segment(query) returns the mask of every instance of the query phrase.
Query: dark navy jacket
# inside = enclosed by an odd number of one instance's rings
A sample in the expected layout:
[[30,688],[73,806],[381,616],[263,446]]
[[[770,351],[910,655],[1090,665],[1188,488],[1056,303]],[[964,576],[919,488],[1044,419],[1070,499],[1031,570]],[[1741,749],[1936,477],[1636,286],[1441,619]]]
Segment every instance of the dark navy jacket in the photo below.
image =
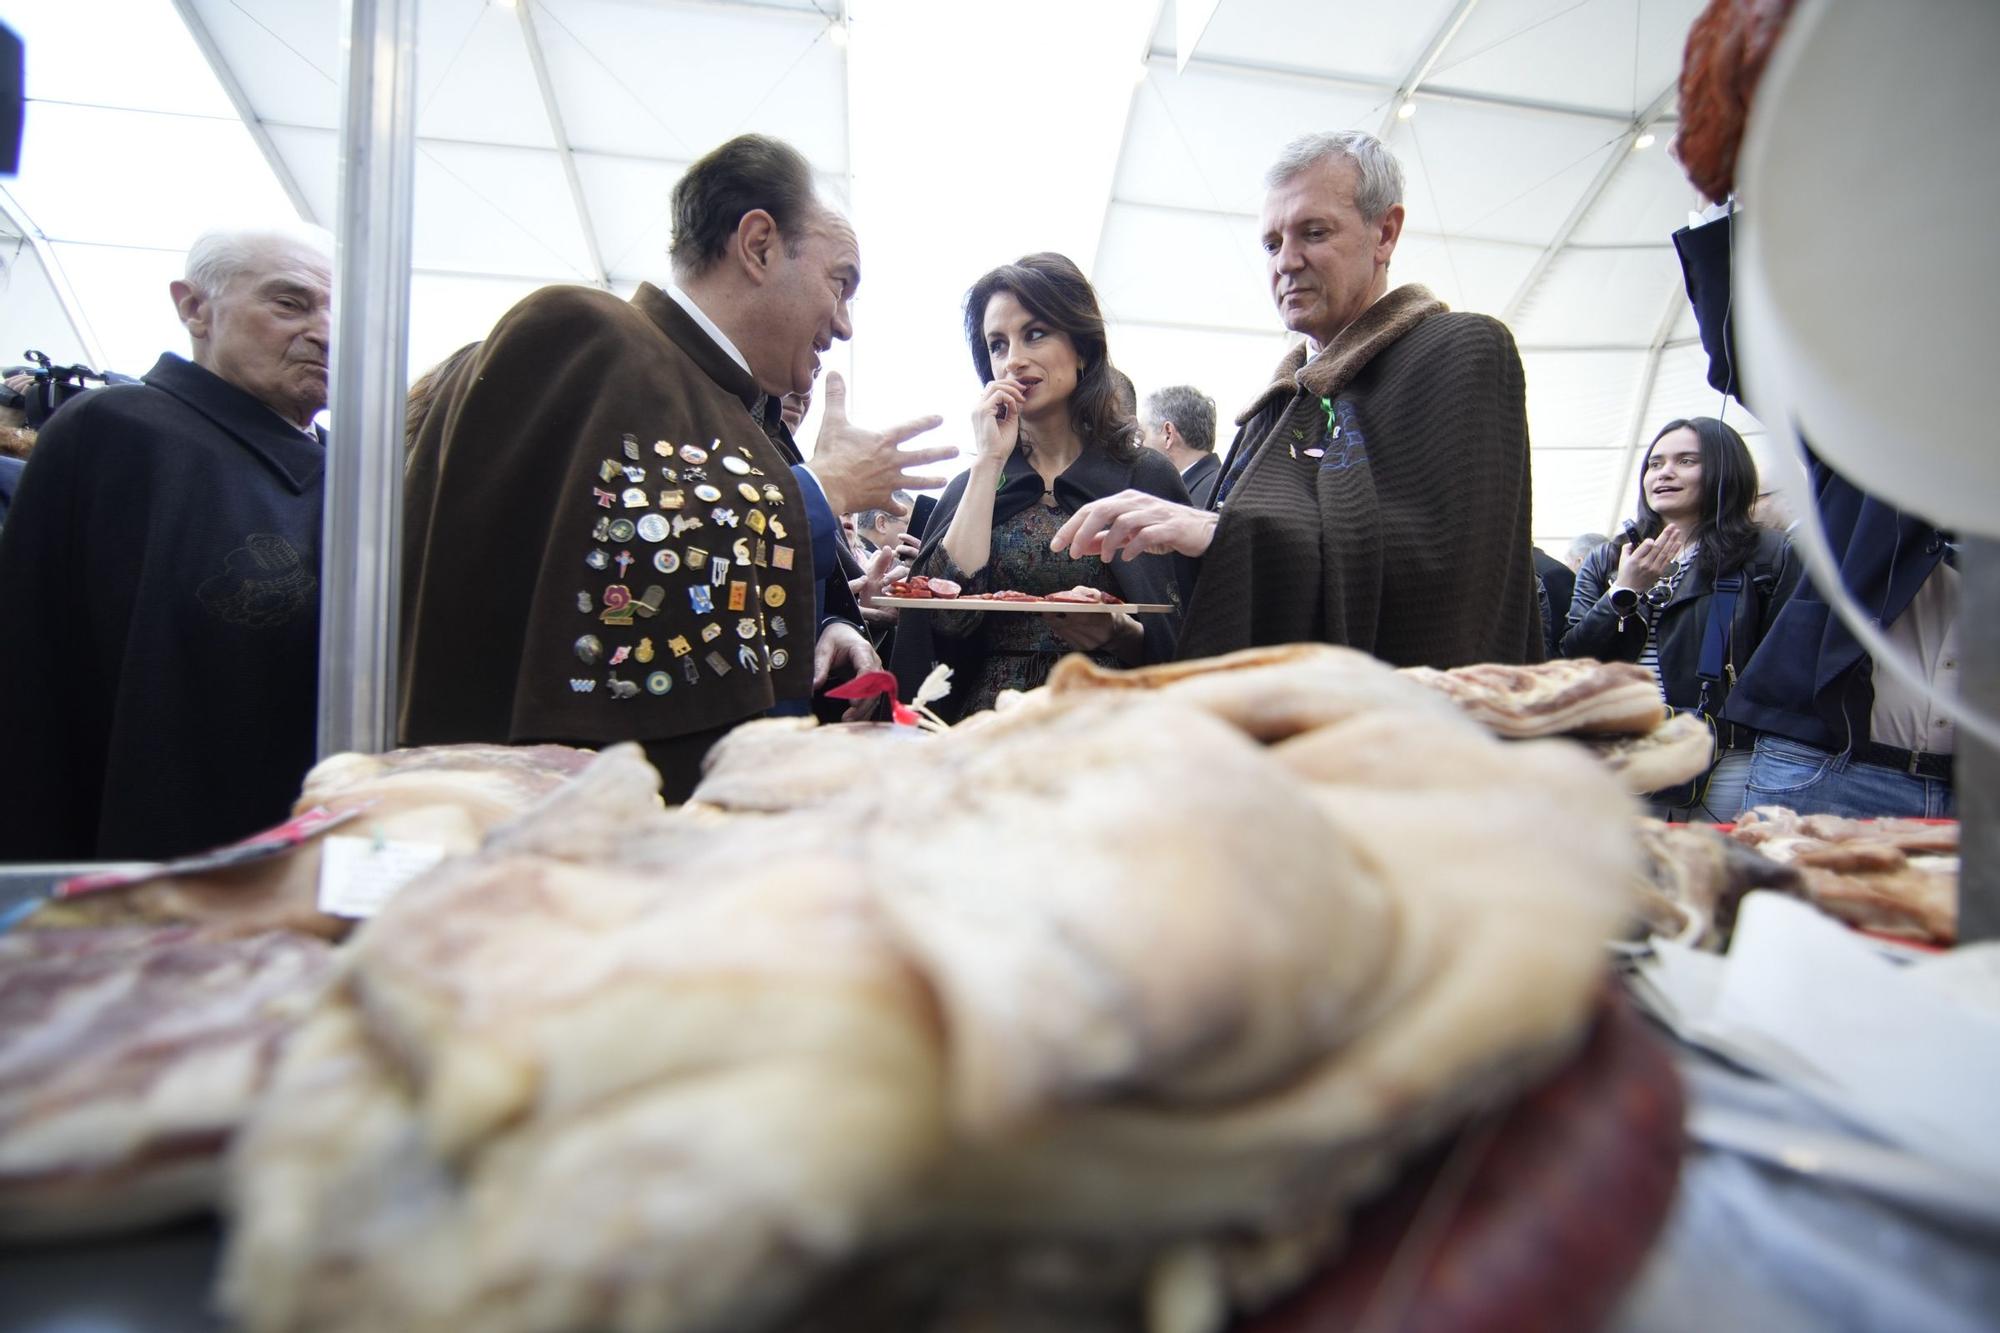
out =
[[[1810,581],[1801,581],[1741,674],[1725,713],[1728,720],[1837,753],[1869,741],[1873,662]],[[1886,626],[1902,615],[1945,554],[1945,537],[1934,526],[1863,493],[1815,457],[1811,461],[1811,478],[1830,545],[1840,565],[1843,583],[1877,622]]]
[[0,692],[10,712],[0,779],[0,861],[170,857],[231,841],[286,818],[316,751],[323,446],[242,390],[178,356],[167,355],[138,383],[84,393],[55,413],[41,431],[0,542]]
[[[1740,676],[1724,713],[1730,721],[1838,753],[1869,740],[1873,663],[1809,580],[1801,580]],[[1932,525],[1869,496],[1813,456],[1809,470],[1819,512],[1844,583],[1861,605],[1885,627],[1901,615],[1945,554],[1945,537]],[[1745,368],[1738,365],[1729,316],[1732,217],[1674,233],[1687,288],[1710,360],[1709,383],[1741,398]],[[1746,370],[1754,388],[1755,366]]]

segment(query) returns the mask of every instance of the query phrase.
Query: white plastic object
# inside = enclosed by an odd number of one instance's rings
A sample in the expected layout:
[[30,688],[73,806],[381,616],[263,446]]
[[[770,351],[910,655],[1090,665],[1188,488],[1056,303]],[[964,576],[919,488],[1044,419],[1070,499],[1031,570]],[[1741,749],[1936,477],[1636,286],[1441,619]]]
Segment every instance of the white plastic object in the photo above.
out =
[[1992,239],[2000,211],[2000,6],[1992,0],[1805,0],[1795,11],[1761,82],[1743,145],[1737,185],[1742,205],[1734,264],[1735,329],[1756,414],[1769,425],[1793,422],[1820,456],[1866,491],[1965,535],[2000,536],[1999,356],[2000,247]]
[[[1733,264],[1734,329],[1754,410],[1777,442],[1768,471],[1801,519],[1794,541],[1815,584],[1877,664],[1917,691],[1928,684],[1843,586],[1802,467],[1801,437],[1838,472],[1872,494],[1962,534],[2000,537],[2000,457],[1993,386],[2000,376],[1993,298],[2000,293],[2000,251],[1989,235],[2000,208],[2000,84],[1990,72],[2000,53],[2000,4],[1993,0],[1801,0],[1767,68],[1750,115],[1738,171],[1739,216]],[[2000,748],[2000,720],[1952,698],[1936,701],[1963,729]]]

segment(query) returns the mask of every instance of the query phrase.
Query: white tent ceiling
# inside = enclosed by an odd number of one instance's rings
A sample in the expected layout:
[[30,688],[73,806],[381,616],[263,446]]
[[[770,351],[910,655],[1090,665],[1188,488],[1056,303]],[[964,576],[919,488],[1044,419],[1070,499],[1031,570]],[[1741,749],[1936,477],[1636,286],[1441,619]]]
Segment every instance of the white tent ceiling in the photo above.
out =
[[[688,160],[748,129],[784,136],[813,160],[827,193],[854,211],[866,266],[856,348],[836,355],[866,420],[938,410],[957,431],[975,387],[953,313],[958,296],[981,270],[1027,249],[1066,248],[1092,273],[1112,325],[1112,354],[1144,391],[1194,382],[1232,414],[1265,380],[1285,342],[1266,292],[1256,230],[1263,166],[1299,131],[1356,126],[1383,134],[1407,167],[1409,217],[1394,276],[1427,283],[1451,305],[1504,317],[1523,350],[1535,447],[1536,531],[1546,547],[1607,524],[1630,503],[1633,444],[1671,416],[1716,412],[1668,237],[1697,202],[1670,156],[1674,81],[1696,0],[1220,0],[1183,64],[1174,0],[1021,0],[1007,10],[949,0],[847,1],[768,0],[424,0],[419,24],[417,185],[410,343],[413,370],[478,337],[522,293],[546,282],[595,282],[621,292],[664,274],[667,194]],[[3,0],[0,15],[28,43],[29,134],[19,179],[0,183],[0,360],[29,345],[135,373],[184,341],[164,294],[187,244],[206,225],[295,216],[330,225],[336,210],[342,11],[335,0]]]

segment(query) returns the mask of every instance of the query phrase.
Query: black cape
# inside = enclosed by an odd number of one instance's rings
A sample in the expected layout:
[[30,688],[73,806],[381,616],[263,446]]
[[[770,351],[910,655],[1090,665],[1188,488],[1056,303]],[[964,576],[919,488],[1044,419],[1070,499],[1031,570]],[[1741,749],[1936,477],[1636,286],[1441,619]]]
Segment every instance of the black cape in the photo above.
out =
[[199,366],[169,353],[139,383],[94,390],[64,405],[42,429],[0,541],[0,690],[10,705],[5,763],[0,765],[0,860],[161,859],[227,843],[285,819],[315,756],[324,444],[293,427],[254,397]]

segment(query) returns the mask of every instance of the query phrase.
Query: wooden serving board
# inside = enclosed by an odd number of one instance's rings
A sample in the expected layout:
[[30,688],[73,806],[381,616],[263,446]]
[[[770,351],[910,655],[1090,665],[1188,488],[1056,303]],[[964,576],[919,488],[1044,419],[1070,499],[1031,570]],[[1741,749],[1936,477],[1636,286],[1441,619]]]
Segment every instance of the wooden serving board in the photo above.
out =
[[1090,603],[1035,601],[1026,602],[973,597],[933,598],[894,597],[885,595],[873,598],[873,605],[898,608],[1070,613],[1099,613],[1120,612],[1141,613],[1164,612],[1174,609],[1170,604],[1134,603]]

